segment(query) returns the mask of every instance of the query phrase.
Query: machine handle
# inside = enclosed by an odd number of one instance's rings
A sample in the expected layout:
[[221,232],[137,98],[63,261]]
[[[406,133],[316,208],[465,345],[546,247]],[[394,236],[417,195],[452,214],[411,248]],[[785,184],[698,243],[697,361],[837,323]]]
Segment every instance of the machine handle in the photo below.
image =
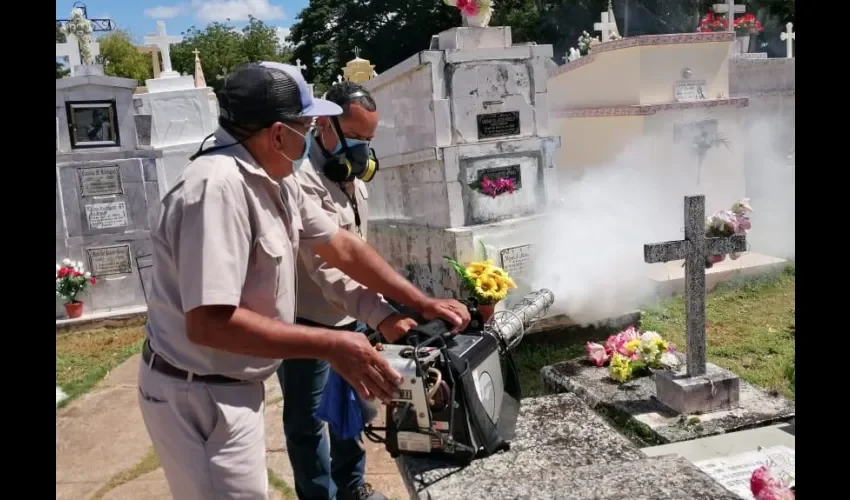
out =
[[410,329],[404,339],[405,343],[408,343],[414,336],[418,336],[422,341],[430,339],[434,337],[441,337],[446,334],[451,330],[451,325],[446,321],[442,319],[436,319],[428,321],[427,323],[418,325]]

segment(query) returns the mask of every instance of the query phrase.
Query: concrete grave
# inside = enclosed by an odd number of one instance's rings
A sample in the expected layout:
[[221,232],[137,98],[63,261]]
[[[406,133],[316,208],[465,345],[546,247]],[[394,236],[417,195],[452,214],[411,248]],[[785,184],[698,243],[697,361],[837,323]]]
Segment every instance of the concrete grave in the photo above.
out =
[[[159,185],[162,170],[161,153],[139,149],[132,104],[132,96],[137,84],[134,80],[94,75],[63,78],[56,81],[56,118],[59,125],[56,158],[56,261],[66,258],[81,262],[100,281],[80,298],[86,303],[85,315],[146,305],[145,291],[149,286],[148,270],[151,251],[149,238],[150,228],[155,224],[160,196]],[[57,318],[63,314],[61,301],[56,299]]]
[[523,399],[515,437],[511,444],[511,449],[474,462],[463,469],[435,459],[403,457],[396,460],[412,498],[432,500],[478,498],[504,500],[521,498],[551,500],[567,498],[579,500],[606,498],[640,498],[650,500],[693,498],[710,498],[714,500],[733,500],[738,498],[686,460],[671,456],[648,459],[602,418],[594,413],[576,395],[564,394],[555,396]]
[[[453,256],[462,262],[481,257],[480,250],[483,243],[494,258],[521,274],[532,244],[538,240],[533,223],[554,196],[554,151],[560,144],[560,138],[549,134],[545,61],[553,55],[551,45],[512,45],[510,27],[454,28],[434,36],[434,50],[422,51],[366,82],[381,111],[381,121],[372,144],[381,159],[381,172],[369,186],[370,206],[369,242],[388,260],[429,293],[445,297],[457,289],[455,276],[444,263],[443,256]],[[475,187],[484,179],[511,178],[516,189],[513,193],[489,197]],[[524,276],[515,276],[521,284]]]

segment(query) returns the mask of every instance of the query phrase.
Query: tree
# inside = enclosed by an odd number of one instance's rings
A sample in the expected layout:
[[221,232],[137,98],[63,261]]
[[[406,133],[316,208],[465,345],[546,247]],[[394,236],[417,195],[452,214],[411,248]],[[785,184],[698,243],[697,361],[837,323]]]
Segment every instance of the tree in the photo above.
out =
[[114,76],[135,79],[142,85],[146,79],[152,78],[152,63],[149,55],[140,53],[135,45],[129,32],[122,30],[118,30],[109,33],[98,40],[100,47],[100,54],[98,58],[98,63],[104,65],[104,73],[109,76]]
[[57,60],[56,63],[56,79],[60,79],[69,75],[70,73],[70,69],[68,69],[64,68],[64,65]]
[[202,30],[192,26],[183,33],[184,41],[171,47],[172,66],[177,71],[189,74],[194,73],[195,59],[194,50],[198,49],[202,66],[208,85],[217,90],[221,84],[219,77],[227,74],[240,65],[248,62],[271,61],[283,62],[288,60],[288,51],[284,50],[277,37],[275,28],[267,25],[257,18],[250,17],[247,25],[239,32],[228,22],[214,22],[208,25]]

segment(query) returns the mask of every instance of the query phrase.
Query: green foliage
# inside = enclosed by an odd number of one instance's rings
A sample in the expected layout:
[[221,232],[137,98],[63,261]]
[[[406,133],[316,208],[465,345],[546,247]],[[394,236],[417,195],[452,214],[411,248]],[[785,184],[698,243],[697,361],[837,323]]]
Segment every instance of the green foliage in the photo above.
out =
[[56,295],[69,303],[77,302],[77,296],[81,293],[86,290],[91,282],[91,278],[88,278],[83,275],[78,275],[70,274],[56,279]]
[[285,62],[289,60],[290,51],[282,47],[277,36],[276,29],[251,16],[249,22],[241,31],[237,31],[229,22],[214,22],[201,29],[192,26],[183,33],[184,41],[172,47],[171,54],[174,70],[188,74],[194,74],[195,57],[194,50],[198,50],[207,84],[217,90],[223,81],[218,77],[227,75],[237,67],[248,62],[270,61]]
[[140,85],[144,85],[144,80],[152,78],[152,64],[150,54],[140,53],[135,45],[129,32],[121,29],[107,34],[98,39],[100,47],[100,54],[98,58],[98,63],[103,64],[105,75],[134,79],[138,81]]
[[60,24],[58,22],[55,27],[56,27],[56,43],[66,43],[67,39],[65,34]]
[[56,79],[60,79],[69,75],[70,73],[70,69],[65,69],[63,65],[60,62],[56,61]]
[[471,294],[475,295],[475,280],[470,277],[467,273],[465,267],[454,259],[444,255],[444,259],[457,274],[460,279],[462,286]]

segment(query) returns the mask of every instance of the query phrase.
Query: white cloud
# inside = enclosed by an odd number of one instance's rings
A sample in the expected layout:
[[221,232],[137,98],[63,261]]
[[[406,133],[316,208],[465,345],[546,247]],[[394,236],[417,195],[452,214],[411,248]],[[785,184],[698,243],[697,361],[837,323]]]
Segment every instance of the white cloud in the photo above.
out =
[[291,31],[289,27],[276,27],[276,34],[280,44],[283,46],[288,46],[292,44],[287,40],[288,35],[289,36]]
[[236,22],[247,21],[250,15],[255,17],[265,22],[285,19],[286,15],[281,7],[273,4],[268,0],[192,0],[195,17],[206,22],[230,20]]
[[186,12],[186,8],[185,4],[178,4],[170,6],[157,6],[143,10],[146,17],[157,19],[171,19],[180,16]]

